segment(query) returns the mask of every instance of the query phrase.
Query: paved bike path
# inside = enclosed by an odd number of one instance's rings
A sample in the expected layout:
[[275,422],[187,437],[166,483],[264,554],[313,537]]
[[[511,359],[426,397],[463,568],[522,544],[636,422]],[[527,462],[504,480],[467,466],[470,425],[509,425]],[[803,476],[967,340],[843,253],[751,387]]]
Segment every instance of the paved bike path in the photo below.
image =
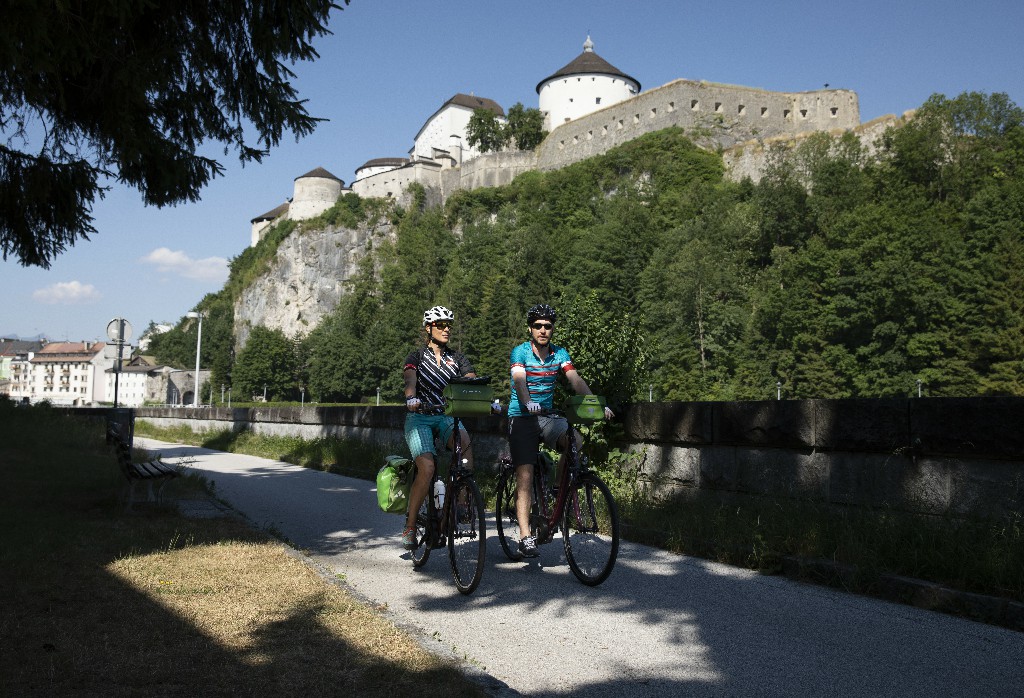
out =
[[162,452],[167,459],[185,458],[215,484],[218,495],[259,526],[275,529],[302,550],[345,579],[358,594],[386,608],[397,623],[419,629],[428,643],[462,658],[523,695],[540,696],[962,696],[1024,696],[1024,633],[775,577],[625,542],[611,577],[596,589],[581,585],[567,568],[559,539],[541,548],[539,562],[511,562],[503,555],[490,519],[486,566],[480,587],[469,597],[458,593],[452,580],[446,550],[435,550],[422,570],[415,570],[398,543],[403,517],[378,511],[373,483],[269,460],[138,438],[139,446]]

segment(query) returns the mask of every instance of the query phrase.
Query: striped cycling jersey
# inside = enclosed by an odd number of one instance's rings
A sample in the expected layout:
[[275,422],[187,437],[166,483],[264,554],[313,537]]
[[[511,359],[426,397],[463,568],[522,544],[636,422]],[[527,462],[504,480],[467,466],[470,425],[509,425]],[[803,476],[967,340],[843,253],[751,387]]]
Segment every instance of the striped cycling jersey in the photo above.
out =
[[[570,356],[566,349],[552,344],[547,359],[541,360],[533,350],[531,342],[527,341],[513,348],[510,356],[511,372],[520,367],[525,369],[528,389],[532,400],[539,403],[545,410],[553,407],[554,386],[559,371],[567,372],[574,369]],[[513,380],[508,412],[508,416],[520,416],[528,414],[525,405],[520,404]]]
[[[442,392],[451,379],[475,372],[470,362],[462,353],[446,348],[442,349],[440,362],[439,364],[431,347],[424,347],[411,352],[405,361],[404,370],[415,370],[417,375],[416,396],[422,402],[428,405],[443,405]],[[438,408],[435,413],[440,413],[443,408]]]

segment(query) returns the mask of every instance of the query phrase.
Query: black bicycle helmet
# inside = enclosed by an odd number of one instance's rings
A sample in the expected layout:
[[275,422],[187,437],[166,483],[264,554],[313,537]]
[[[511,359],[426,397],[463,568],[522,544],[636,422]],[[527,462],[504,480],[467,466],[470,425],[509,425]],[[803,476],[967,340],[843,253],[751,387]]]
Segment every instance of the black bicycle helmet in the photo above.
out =
[[550,320],[552,323],[556,322],[557,316],[555,309],[551,306],[546,304],[536,304],[529,309],[527,315],[527,324],[531,324],[541,318]]

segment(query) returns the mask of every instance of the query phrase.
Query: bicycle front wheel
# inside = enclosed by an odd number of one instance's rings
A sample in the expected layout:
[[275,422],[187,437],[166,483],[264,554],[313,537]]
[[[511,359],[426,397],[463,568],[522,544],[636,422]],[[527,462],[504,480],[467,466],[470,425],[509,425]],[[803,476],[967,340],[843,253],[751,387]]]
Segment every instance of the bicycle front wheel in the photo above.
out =
[[515,469],[506,462],[502,462],[496,490],[495,516],[497,534],[503,551],[510,560],[517,561],[523,558],[519,550],[520,532],[516,510],[516,484]]
[[580,476],[565,505],[563,529],[563,542],[567,560],[571,570],[580,581],[589,586],[595,586],[605,581],[612,571],[619,547],[620,534],[617,508],[608,486],[595,473],[586,473]]
[[449,557],[454,580],[459,591],[464,594],[468,594],[475,590],[481,579],[483,573],[486,550],[486,534],[483,498],[474,480],[468,478],[459,481],[451,488],[455,491],[448,496],[454,497],[449,508],[448,543]]
[[428,492],[416,517],[415,526],[415,540],[416,546],[410,554],[414,567],[419,568],[427,562],[432,548],[432,540],[435,534],[436,527],[435,523],[436,513],[432,495]]

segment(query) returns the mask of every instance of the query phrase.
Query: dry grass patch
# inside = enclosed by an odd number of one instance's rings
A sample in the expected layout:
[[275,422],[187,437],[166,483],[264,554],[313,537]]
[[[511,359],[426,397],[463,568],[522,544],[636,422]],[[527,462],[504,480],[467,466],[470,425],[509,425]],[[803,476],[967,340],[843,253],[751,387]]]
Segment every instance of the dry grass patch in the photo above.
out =
[[186,519],[171,508],[140,506],[127,515],[117,497],[123,485],[112,453],[103,445],[101,433],[45,411],[17,409],[0,413],[0,474],[6,485],[0,489],[0,632],[0,693],[13,696],[92,695],[101,696],[290,695],[327,694],[381,696],[422,693],[445,696],[482,695],[481,689],[465,677],[460,669],[423,649],[387,619],[288,554],[278,542],[234,519]]

